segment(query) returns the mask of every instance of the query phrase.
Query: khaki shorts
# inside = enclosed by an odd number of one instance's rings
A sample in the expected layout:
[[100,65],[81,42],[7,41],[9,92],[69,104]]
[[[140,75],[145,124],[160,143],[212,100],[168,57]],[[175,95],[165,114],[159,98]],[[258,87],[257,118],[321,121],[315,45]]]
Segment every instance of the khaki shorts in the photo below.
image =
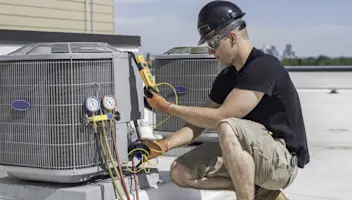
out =
[[[242,147],[247,152],[253,157],[255,165],[255,185],[270,190],[277,190],[285,188],[291,184],[296,177],[298,168],[296,163],[292,164],[292,156],[286,148],[284,140],[280,139],[274,139],[263,125],[248,120],[232,118],[223,121],[220,123],[228,123],[232,128],[237,136]],[[212,143],[205,143],[197,147],[176,159],[177,162],[187,168],[190,174],[194,178],[199,178],[219,176],[231,178],[230,177],[223,163],[221,149],[218,142]]]

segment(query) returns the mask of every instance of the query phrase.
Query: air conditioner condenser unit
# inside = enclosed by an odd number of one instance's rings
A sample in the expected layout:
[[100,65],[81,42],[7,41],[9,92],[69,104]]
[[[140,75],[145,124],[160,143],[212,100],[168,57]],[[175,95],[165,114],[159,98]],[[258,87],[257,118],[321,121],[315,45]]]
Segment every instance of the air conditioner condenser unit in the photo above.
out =
[[[101,167],[98,149],[97,141],[92,129],[83,123],[84,111],[84,103],[88,97],[96,96],[99,100],[106,95],[111,95],[115,97],[117,104],[117,111],[121,114],[121,118],[116,124],[116,141],[121,160],[125,162],[127,155],[127,145],[128,125],[131,120],[137,120],[143,118],[143,84],[133,63],[128,53],[121,52],[104,43],[39,43],[27,45],[16,51],[6,56],[0,56],[0,169],[6,171],[8,175],[23,179],[54,182],[69,183],[82,182],[100,174],[106,170]],[[109,142],[112,147],[112,138],[108,137]]]

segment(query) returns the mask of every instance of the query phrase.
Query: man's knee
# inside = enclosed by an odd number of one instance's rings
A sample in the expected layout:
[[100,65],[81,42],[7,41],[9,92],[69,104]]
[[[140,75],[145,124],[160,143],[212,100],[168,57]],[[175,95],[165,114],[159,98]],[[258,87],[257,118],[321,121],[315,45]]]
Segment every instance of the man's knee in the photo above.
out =
[[185,188],[190,187],[189,184],[189,180],[191,179],[191,175],[190,174],[184,166],[175,161],[174,161],[171,166],[170,171],[170,175],[171,179],[174,183],[180,187],[181,187]]
[[228,118],[230,119],[225,119],[220,122],[218,126],[218,133],[219,141],[222,147],[233,147],[237,145],[240,145],[239,141],[240,123],[240,119],[232,118]]
[[237,118],[227,118],[222,120],[221,120],[218,125],[218,133],[223,135],[226,134],[235,134],[238,138],[239,134],[238,133],[243,129],[242,125],[243,123],[243,119]]

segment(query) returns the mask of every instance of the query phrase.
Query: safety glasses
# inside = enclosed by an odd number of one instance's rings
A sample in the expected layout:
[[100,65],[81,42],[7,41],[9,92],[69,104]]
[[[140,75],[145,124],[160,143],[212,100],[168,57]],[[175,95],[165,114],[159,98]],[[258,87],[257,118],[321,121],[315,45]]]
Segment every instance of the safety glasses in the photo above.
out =
[[239,27],[240,27],[239,30],[241,30],[246,27],[245,22],[241,20],[240,25],[237,20],[237,23],[231,23],[231,25],[219,33],[206,40],[205,44],[209,49],[210,50],[214,50],[218,48],[220,44],[221,39],[222,39],[230,34],[229,33]]

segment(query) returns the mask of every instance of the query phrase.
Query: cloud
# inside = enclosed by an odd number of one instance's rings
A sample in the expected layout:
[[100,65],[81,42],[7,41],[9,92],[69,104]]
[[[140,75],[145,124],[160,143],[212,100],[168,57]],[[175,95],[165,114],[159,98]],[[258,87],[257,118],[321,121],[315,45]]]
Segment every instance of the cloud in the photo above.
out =
[[272,44],[276,46],[281,52],[286,44],[291,43],[298,56],[317,56],[322,54],[330,56],[352,55],[352,42],[349,38],[352,33],[352,28],[343,26],[339,26],[331,24],[325,24],[314,26],[285,28],[274,26],[266,26],[253,24],[248,27],[251,39],[259,46],[266,44],[270,45]]
[[115,19],[115,24],[118,26],[125,26],[123,25],[131,26],[135,26],[137,29],[137,26],[142,25],[149,25],[154,23],[158,20],[154,17],[146,17],[142,18],[119,18]]
[[147,3],[156,2],[159,0],[115,0],[115,4],[119,4],[121,3],[126,4],[130,4],[143,3]]
[[[160,54],[173,47],[187,45],[197,45],[199,35],[196,30],[197,16],[200,8],[211,0],[203,0],[191,1],[181,0],[177,1],[145,0],[116,0],[117,4],[120,2],[137,3],[154,2],[158,1],[146,11],[144,5],[138,6],[117,6],[119,10],[115,19],[117,34],[136,35],[140,35],[142,43],[141,51],[156,54]],[[349,39],[352,34],[352,27],[339,26],[335,24],[324,24],[312,26],[285,26],[273,25],[269,26],[261,24],[256,24],[248,20],[248,29],[251,39],[256,47],[260,48],[264,45],[275,45],[281,54],[286,44],[292,44],[294,50],[298,56],[315,56],[323,54],[330,56],[338,56],[343,55],[352,56],[352,40]],[[237,2],[240,6],[244,1],[241,0]],[[170,5],[164,5],[169,2],[172,4],[170,10]]]
[[[170,0],[113,0],[116,2],[114,3],[120,4],[118,3],[128,4],[143,3],[162,2],[168,4],[170,3],[174,5],[176,4],[180,4],[184,5],[187,4],[187,6],[196,4],[197,5],[206,4],[206,3],[214,1],[215,0],[192,0],[194,1],[186,0],[176,0],[178,1]],[[237,0],[236,2],[240,2],[241,1]]]
[[[198,34],[196,28],[196,20],[199,9],[204,3],[199,1],[187,3],[187,7],[185,7],[186,0],[180,0],[183,2],[173,1],[171,5],[164,5],[156,4],[150,8],[146,13],[142,6],[136,6],[135,11],[139,15],[133,15],[126,13],[126,9],[131,9],[130,6],[122,6],[115,8],[121,10],[116,12],[118,14],[115,16],[116,32],[117,34],[140,35],[142,44],[141,51],[157,54],[162,53],[175,46],[184,45],[196,45],[198,40]],[[126,15],[131,15],[130,18]]]
[[[251,39],[256,47],[260,48],[264,45],[275,45],[281,54],[286,44],[292,44],[294,50],[298,56],[317,56],[323,54],[329,56],[339,56],[343,55],[352,56],[352,40],[349,39],[352,34],[352,28],[348,27],[325,24],[317,26],[284,28],[276,26],[266,26],[253,24],[249,24],[248,29]],[[148,17],[150,18],[130,19],[121,19],[117,20],[118,28],[117,32],[120,34],[125,34],[140,35],[142,43],[141,51],[148,52],[157,54],[162,53],[171,48],[177,46],[189,45],[193,46],[197,45],[198,39],[198,34],[196,28],[196,22],[193,20],[179,20],[175,18],[158,18]]]
[[196,26],[195,22],[187,21],[180,21],[174,18],[169,18],[165,17],[163,18],[154,18],[156,19],[148,18],[140,18],[117,20],[116,24],[117,30],[116,29],[117,34],[140,35],[142,44],[141,51],[148,52],[154,54],[158,54],[162,53],[175,46],[188,45],[196,45],[198,39],[198,35],[196,31]]

